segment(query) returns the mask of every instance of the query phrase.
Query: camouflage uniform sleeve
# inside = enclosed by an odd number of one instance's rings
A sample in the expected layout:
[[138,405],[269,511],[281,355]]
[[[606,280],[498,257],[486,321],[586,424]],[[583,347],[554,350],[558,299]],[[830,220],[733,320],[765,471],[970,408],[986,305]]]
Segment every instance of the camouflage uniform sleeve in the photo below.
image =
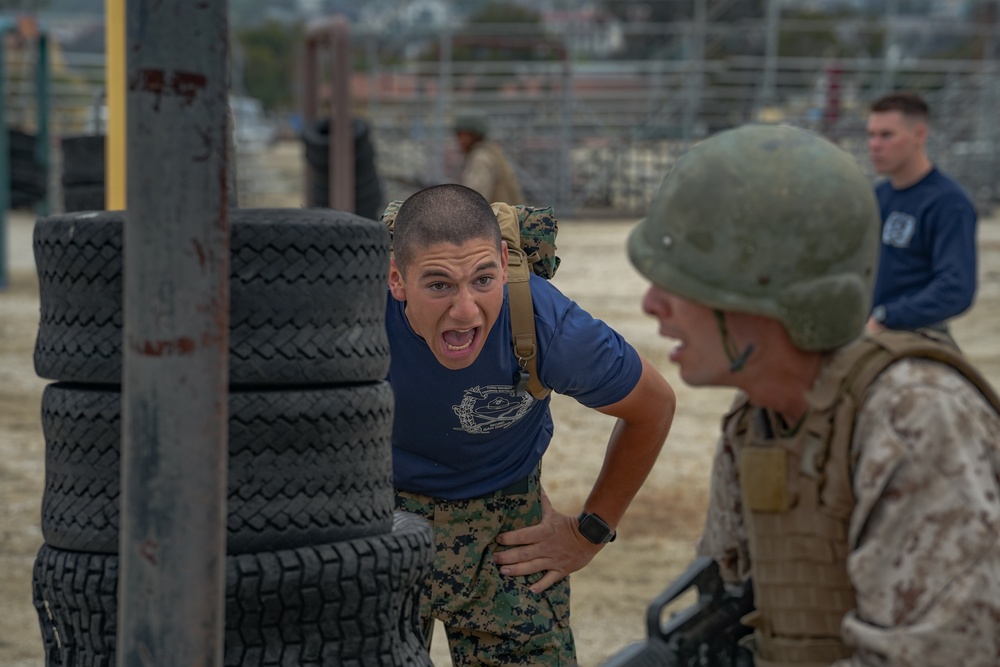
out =
[[488,150],[473,148],[468,155],[465,162],[461,178],[461,184],[477,191],[491,203],[498,175],[496,166]]
[[842,627],[845,642],[857,648],[852,660],[838,662],[836,667],[926,665],[996,666],[1000,663],[1000,448],[997,443],[1000,419],[975,388],[951,368],[926,360],[904,360],[893,365],[873,384],[859,414],[852,448],[855,456],[854,489],[858,501],[850,523],[848,571],[857,593],[856,609],[846,614]]
[[[743,520],[736,454],[733,444],[724,429],[717,444],[712,467],[709,492],[709,505],[706,521],[696,549],[698,556],[710,556],[719,563],[721,576],[727,582],[741,583],[749,576],[750,568],[747,533]],[[745,401],[740,394],[734,402],[734,406]]]

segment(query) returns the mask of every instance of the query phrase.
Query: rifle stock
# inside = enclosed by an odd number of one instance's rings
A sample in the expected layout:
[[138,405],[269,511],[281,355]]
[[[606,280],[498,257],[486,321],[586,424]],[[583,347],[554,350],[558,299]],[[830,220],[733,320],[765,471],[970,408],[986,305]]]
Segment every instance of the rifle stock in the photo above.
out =
[[[752,631],[740,623],[740,619],[754,609],[752,586],[749,581],[737,587],[726,587],[719,573],[718,565],[713,558],[701,557],[692,562],[681,575],[649,604],[646,615],[647,640],[630,645],[604,663],[602,667],[751,667],[753,663],[750,652],[738,644],[738,640]],[[673,601],[692,587],[697,588],[698,598],[694,604],[672,615],[665,625],[662,621],[663,610]]]

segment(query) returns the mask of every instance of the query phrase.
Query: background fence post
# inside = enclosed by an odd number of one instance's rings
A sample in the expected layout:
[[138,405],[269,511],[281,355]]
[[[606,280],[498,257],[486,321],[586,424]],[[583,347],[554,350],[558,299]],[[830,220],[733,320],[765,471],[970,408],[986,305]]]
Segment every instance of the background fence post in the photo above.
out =
[[49,215],[51,206],[51,193],[49,173],[50,169],[49,94],[50,69],[49,64],[49,43],[48,36],[44,31],[39,33],[37,44],[37,54],[35,76],[36,96],[37,129],[35,155],[36,161],[45,177],[45,184],[44,193],[36,208],[36,212],[43,217]]
[[4,45],[6,32],[14,28],[13,22],[0,16],[0,290],[6,289],[8,278],[7,212],[10,208],[12,199],[11,190],[11,172],[9,134],[6,117],[6,57]]

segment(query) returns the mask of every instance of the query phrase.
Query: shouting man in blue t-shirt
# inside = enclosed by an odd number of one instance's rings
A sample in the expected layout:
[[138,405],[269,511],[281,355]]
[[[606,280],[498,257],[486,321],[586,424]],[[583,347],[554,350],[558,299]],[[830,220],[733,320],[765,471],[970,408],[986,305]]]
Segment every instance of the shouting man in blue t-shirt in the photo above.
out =
[[927,156],[925,148],[928,135],[929,110],[925,101],[915,93],[899,92],[884,96],[871,105],[867,128],[869,153],[876,172],[889,177],[875,188],[883,222],[881,251],[868,329],[875,332],[883,328],[915,330],[925,328],[947,333],[946,322],[971,307],[976,289],[976,213],[973,203],[958,184],[935,167]]
[[553,509],[539,483],[539,464],[554,432],[548,398],[538,400],[514,386],[519,366],[513,347],[506,283],[508,254],[492,208],[479,193],[451,183],[419,191],[404,202],[395,217],[386,320],[391,349],[390,382],[394,392],[393,465],[398,509],[421,514],[433,524],[436,543],[435,566],[420,609],[429,643],[434,617],[444,622],[454,665],[567,665],[575,662],[575,646],[569,624],[569,574],[585,566],[615,536],[615,528],[655,462],[672,422],[676,398],[668,382],[615,331],[586,312],[542,278],[530,275],[537,341],[537,371],[542,385],[618,419],[610,435],[605,462],[580,514],[565,515]]

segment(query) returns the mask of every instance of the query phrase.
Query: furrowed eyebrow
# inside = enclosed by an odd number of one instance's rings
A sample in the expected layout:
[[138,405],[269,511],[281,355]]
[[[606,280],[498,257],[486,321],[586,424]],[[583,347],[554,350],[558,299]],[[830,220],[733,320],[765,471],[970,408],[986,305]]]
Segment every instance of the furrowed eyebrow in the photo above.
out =
[[[429,269],[420,275],[420,279],[423,280],[430,278],[451,278],[452,276],[448,273],[444,271],[436,269]],[[487,271],[499,269],[499,265],[496,261],[490,260],[480,264],[474,269],[474,273],[478,274]]]

